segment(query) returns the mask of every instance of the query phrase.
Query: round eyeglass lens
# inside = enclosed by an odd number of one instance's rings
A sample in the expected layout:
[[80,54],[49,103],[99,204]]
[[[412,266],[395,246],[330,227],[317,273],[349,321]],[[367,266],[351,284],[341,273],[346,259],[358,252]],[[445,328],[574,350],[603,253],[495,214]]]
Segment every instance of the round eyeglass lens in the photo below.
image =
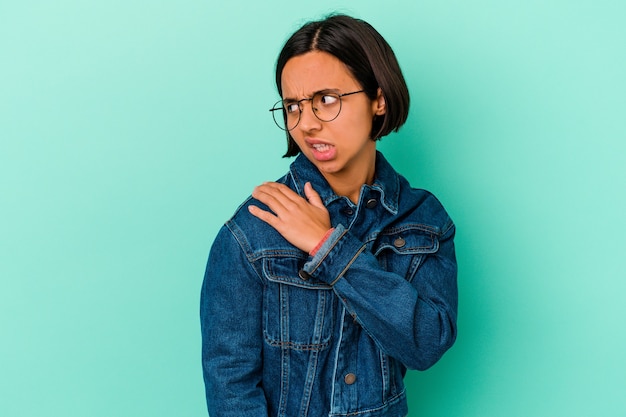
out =
[[[299,119],[299,109],[295,118],[295,123],[293,120],[293,115],[289,118],[290,122],[288,122],[287,114],[286,105],[282,100],[278,100],[270,110],[272,114],[274,122],[280,129],[285,130],[292,130],[296,125]],[[297,102],[296,105],[297,108]]]
[[327,122],[331,121],[337,118],[341,110],[341,99],[339,95],[335,93],[318,93],[312,97],[312,105],[314,113],[318,118],[319,120]]
[[335,120],[338,116],[341,110],[341,95],[330,92],[320,92],[315,94],[312,98],[308,98],[297,101],[290,101],[278,100],[271,110],[274,121],[279,128],[289,131],[294,129],[300,121],[302,110],[306,101],[310,101],[314,115],[321,121],[328,122]]

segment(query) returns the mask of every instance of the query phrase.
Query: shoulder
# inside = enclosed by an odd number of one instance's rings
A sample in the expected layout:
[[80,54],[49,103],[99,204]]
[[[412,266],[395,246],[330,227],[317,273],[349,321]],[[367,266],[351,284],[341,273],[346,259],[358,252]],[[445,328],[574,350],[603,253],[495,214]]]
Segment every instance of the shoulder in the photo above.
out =
[[449,232],[455,228],[454,223],[441,202],[433,193],[427,190],[418,188],[413,188],[404,177],[399,176],[400,187],[399,198],[399,216],[404,217],[406,221],[427,227],[440,236]]
[[[266,256],[277,255],[289,255],[292,251],[294,255],[301,256],[301,251],[288,242],[272,227],[263,221],[254,216],[249,212],[248,207],[252,205],[257,206],[266,211],[270,211],[267,206],[250,196],[235,210],[232,217],[225,223],[224,228],[228,230],[236,240],[249,259],[253,260]],[[293,188],[289,179],[288,174],[276,181],[285,184]]]
[[402,175],[387,161],[382,153],[378,152],[376,162],[378,179],[387,196],[386,198],[389,203],[389,207],[393,207],[393,211],[397,211],[394,216],[394,226],[408,227],[417,230],[422,229],[427,232],[441,236],[455,226],[440,201],[436,198],[434,194],[426,190],[412,187],[406,178]]

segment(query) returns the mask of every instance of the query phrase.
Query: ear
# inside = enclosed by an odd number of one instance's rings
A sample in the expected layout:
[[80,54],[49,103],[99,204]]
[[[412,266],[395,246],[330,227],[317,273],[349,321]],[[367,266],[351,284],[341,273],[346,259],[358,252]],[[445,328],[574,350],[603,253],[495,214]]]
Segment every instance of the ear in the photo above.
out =
[[386,104],[384,96],[381,88],[378,88],[377,92],[377,96],[372,102],[372,110],[375,116],[380,116],[385,114],[386,112]]

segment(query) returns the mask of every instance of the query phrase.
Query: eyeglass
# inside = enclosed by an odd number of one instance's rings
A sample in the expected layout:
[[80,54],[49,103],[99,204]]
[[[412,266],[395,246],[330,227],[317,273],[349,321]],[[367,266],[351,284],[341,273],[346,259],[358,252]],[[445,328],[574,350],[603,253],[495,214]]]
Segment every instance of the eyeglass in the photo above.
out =
[[280,100],[269,110],[272,114],[274,121],[281,130],[292,131],[299,123],[303,109],[302,103],[305,101],[310,101],[314,115],[321,121],[328,122],[335,120],[340,114],[342,106],[342,97],[364,92],[364,90],[360,90],[341,94],[333,90],[323,90],[325,91],[316,92],[312,97],[299,100]]

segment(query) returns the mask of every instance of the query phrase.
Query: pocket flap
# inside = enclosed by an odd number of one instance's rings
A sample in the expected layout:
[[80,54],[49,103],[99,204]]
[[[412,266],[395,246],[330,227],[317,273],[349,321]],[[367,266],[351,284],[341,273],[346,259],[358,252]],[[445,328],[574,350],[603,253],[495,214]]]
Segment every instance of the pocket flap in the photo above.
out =
[[382,251],[386,249],[391,250],[399,254],[428,254],[437,252],[439,247],[439,242],[437,234],[422,227],[403,227],[385,231],[379,235],[376,243],[375,254],[377,255]]
[[264,260],[263,269],[264,274],[267,279],[272,282],[298,286],[298,287],[319,290],[330,290],[331,286],[321,281],[312,278],[304,279],[300,277],[299,272],[303,267],[306,261],[304,258],[293,258],[277,257],[275,258],[268,258]]

